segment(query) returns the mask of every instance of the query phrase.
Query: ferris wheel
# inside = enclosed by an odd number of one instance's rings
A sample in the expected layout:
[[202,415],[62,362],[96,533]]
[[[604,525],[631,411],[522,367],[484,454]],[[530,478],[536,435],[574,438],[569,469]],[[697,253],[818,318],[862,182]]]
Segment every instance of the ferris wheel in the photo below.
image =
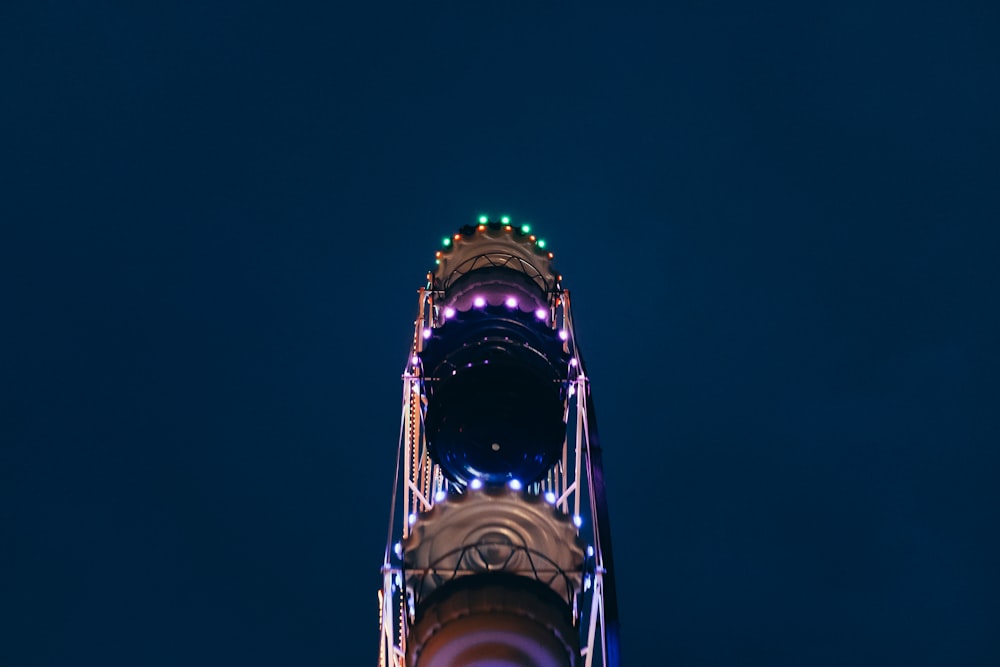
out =
[[553,254],[528,225],[485,216],[443,239],[419,297],[412,347],[404,372],[400,434],[379,601],[380,667],[619,667],[619,628],[606,494],[594,404],[573,321],[569,294],[552,265]]

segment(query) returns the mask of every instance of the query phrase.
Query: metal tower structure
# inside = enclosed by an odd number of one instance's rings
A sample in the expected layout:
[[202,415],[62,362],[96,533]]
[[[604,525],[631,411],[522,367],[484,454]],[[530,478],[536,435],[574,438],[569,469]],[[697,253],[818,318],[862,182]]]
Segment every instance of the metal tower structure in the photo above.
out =
[[573,322],[569,293],[552,266],[553,255],[527,225],[484,217],[444,240],[419,296],[412,347],[403,375],[402,415],[392,502],[379,597],[380,667],[619,667],[618,619],[607,504],[593,401]]

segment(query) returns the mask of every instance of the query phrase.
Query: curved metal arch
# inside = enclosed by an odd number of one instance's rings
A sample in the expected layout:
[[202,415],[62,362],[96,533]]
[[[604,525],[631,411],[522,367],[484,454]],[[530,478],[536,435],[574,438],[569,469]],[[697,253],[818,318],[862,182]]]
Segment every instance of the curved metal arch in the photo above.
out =
[[[434,578],[432,591],[447,581],[462,576],[492,572],[505,572],[533,579],[549,587],[571,605],[575,594],[580,588],[584,569],[568,571],[562,568],[551,558],[541,551],[524,546],[497,541],[483,541],[461,546],[444,553],[434,562],[423,568],[406,568],[407,580],[414,592],[414,603],[419,606],[424,594],[424,588],[428,577]],[[502,563],[490,566],[490,556],[482,554],[481,549],[492,547],[509,550]],[[520,552],[524,554],[530,567],[511,569],[507,567]],[[468,555],[474,551],[484,562],[484,567],[460,567],[470,564]],[[555,583],[561,583],[565,590],[561,594]]]
[[555,288],[557,281],[555,276],[544,273],[537,267],[520,256],[513,253],[501,252],[490,252],[471,257],[454,268],[443,278],[434,276],[434,289],[446,290],[463,276],[476,270],[484,268],[505,268],[517,271],[525,275],[532,280],[545,292],[549,292]]

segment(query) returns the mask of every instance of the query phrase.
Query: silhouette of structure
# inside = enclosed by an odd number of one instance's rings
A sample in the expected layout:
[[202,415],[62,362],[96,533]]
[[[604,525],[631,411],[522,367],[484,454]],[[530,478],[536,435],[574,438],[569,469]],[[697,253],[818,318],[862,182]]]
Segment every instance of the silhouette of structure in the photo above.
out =
[[569,293],[552,267],[553,255],[527,225],[484,217],[444,240],[424,288],[420,289],[412,348],[403,376],[402,416],[393,495],[379,597],[380,667],[618,667],[618,624],[607,504],[593,402],[573,323]]

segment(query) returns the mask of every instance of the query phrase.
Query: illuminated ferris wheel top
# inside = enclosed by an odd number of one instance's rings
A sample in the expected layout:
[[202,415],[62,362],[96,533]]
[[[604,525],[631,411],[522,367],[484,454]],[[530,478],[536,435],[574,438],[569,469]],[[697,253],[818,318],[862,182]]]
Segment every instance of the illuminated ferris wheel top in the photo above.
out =
[[[534,667],[618,667],[618,624],[603,469],[590,388],[576,344],[569,292],[563,288],[545,239],[536,236],[531,225],[485,215],[443,239],[419,298],[412,346],[404,374],[403,411],[379,602],[380,628],[380,667],[437,667],[473,664],[530,665]],[[392,544],[396,528],[401,539]]]

